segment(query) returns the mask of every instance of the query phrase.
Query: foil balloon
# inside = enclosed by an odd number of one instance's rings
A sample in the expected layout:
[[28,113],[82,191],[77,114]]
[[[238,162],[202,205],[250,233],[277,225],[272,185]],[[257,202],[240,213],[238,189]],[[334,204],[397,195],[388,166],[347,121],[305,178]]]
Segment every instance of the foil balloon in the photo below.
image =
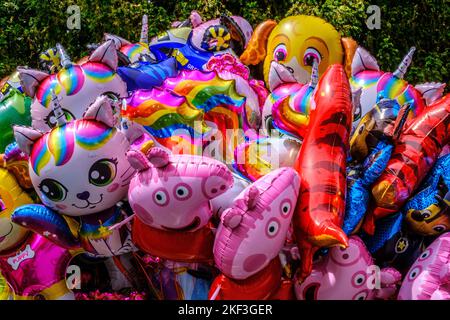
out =
[[16,70],[12,74],[0,80],[0,102],[7,98],[9,96],[10,92],[11,94],[17,92],[14,89],[18,90],[19,92],[23,93],[23,92],[20,81],[19,74]]
[[362,47],[358,47],[354,56],[352,63],[352,75],[350,81],[353,92],[361,90],[358,100],[355,103],[354,127],[356,127],[361,120],[374,106],[379,98],[396,99],[401,106],[408,102],[411,104],[410,115],[410,119],[418,115],[429,105],[442,96],[445,84],[437,83],[426,83],[413,86],[403,79],[411,62],[415,49],[413,46],[393,73],[381,71],[375,58]]
[[126,253],[134,250],[128,225],[124,224],[120,228],[110,229],[116,224],[124,220],[126,213],[117,204],[126,197],[129,183],[134,173],[125,155],[130,146],[126,136],[114,127],[115,120],[112,107],[108,100],[101,97],[90,106],[81,119],[66,123],[63,111],[57,100],[56,95],[53,95],[52,106],[59,125],[45,134],[31,127],[15,126],[14,130],[17,143],[23,152],[30,155],[29,170],[33,185],[43,205],[29,205],[17,208],[12,218],[15,223],[26,227],[64,247],[82,249],[92,255],[100,257],[109,257]]
[[450,154],[437,159],[436,163],[429,173],[427,178],[416,193],[406,203],[403,209],[405,213],[405,222],[412,231],[420,235],[427,236],[435,236],[450,230],[450,164]]
[[[319,64],[319,75],[323,74],[331,64],[344,63],[344,58],[350,62],[355,49],[354,41],[348,39],[344,40],[333,26],[318,17],[299,15],[285,18],[278,23],[272,20],[268,20],[258,25],[253,34],[246,49],[240,57],[241,61],[247,65],[255,65],[263,62],[264,81],[271,92],[280,85],[288,83],[308,83],[314,61]],[[345,45],[346,40],[349,44]]]
[[150,89],[157,86],[161,86],[166,78],[170,77],[174,77],[178,74],[175,58],[170,58],[158,63],[153,63],[142,61],[137,62],[129,66],[122,66],[117,68],[117,73],[122,79],[126,83],[128,91],[134,91],[140,89]]
[[[133,223],[133,241],[142,251],[162,259],[165,271],[159,274],[161,283],[166,276],[178,285],[180,293],[174,298],[181,299],[206,299],[210,281],[199,276],[201,269],[210,268],[213,258],[212,247],[214,239],[214,235],[210,219],[213,214],[210,201],[226,192],[232,186],[233,178],[231,173],[223,163],[210,158],[191,155],[172,155],[160,148],[150,148],[146,154],[136,150],[128,151],[128,158],[132,166],[139,171],[131,181],[128,197],[131,206],[136,216]],[[169,294],[168,287],[162,289],[164,297]]]
[[[295,289],[296,295],[299,300],[366,300],[383,299],[387,300],[395,294],[397,290],[397,284],[401,279],[401,275],[395,268],[387,268],[381,269],[378,274],[374,268],[374,261],[361,239],[356,236],[349,237],[349,245],[347,249],[342,249],[335,247],[330,249],[327,256],[316,262],[314,264],[312,273],[300,284],[296,282]],[[380,282],[380,287],[374,285],[377,277]]]
[[138,43],[132,43],[116,35],[108,34],[104,34],[104,40],[107,41],[111,40],[114,42],[118,55],[119,61],[121,61],[123,65],[127,65],[138,62],[143,58],[151,57],[149,48],[148,29],[148,16],[143,14],[142,21],[142,25],[140,39]]
[[186,23],[179,24],[177,29],[172,29],[165,32],[151,42],[149,48],[158,61],[164,60],[172,56],[177,60],[179,69],[196,70],[203,70],[208,60],[216,54],[228,52],[234,54],[233,49],[239,55],[247,44],[252,32],[252,28],[246,20],[240,17],[222,15],[220,19],[211,20],[201,24],[201,17],[197,14],[191,14],[191,19]]
[[100,94],[109,95],[112,97],[122,97],[127,96],[126,85],[115,72],[117,68],[117,54],[114,45],[111,40],[103,44],[94,51],[90,56],[87,62],[80,65],[74,64],[70,61],[62,46],[58,45],[61,58],[62,69],[58,73],[50,75],[44,72],[32,69],[18,68],[23,90],[29,96],[34,98],[31,107],[32,126],[37,129],[46,132],[57,125],[56,118],[51,105],[53,90],[56,94],[67,119],[67,122],[81,117],[86,110],[95,100]]
[[404,216],[400,211],[399,213],[377,220],[375,234],[371,236],[361,231],[360,235],[369,251],[377,262],[380,267],[391,267],[395,268],[403,274],[405,274],[423,250],[428,240],[411,232],[404,222]]
[[250,185],[250,181],[246,179],[235,173],[233,173],[233,183],[232,187],[222,194],[210,200],[211,205],[213,213],[215,218],[220,218],[223,212],[232,205],[232,201],[247,187]]
[[17,89],[7,84],[2,88],[2,92],[4,95],[4,99],[0,101],[0,153],[4,152],[7,145],[13,142],[14,138],[12,129],[12,125],[31,125],[31,117],[30,113],[31,99],[23,94]]
[[249,72],[248,68],[232,55],[227,53],[215,56],[210,59],[205,68],[210,71],[215,71],[222,80],[234,80],[236,92],[243,97],[245,97],[245,103],[243,117],[243,129],[246,130],[250,129],[257,130],[260,128],[261,124],[261,102],[267,98],[268,93],[264,86],[256,81],[249,80]]
[[271,114],[274,127],[280,131],[288,134],[300,139],[304,139],[309,123],[309,117],[310,113],[315,107],[315,103],[314,99],[315,91],[318,81],[318,65],[316,61],[314,61],[311,76],[311,80],[308,85],[304,85],[296,92],[287,97],[277,100],[272,106]]
[[384,142],[379,142],[379,143],[365,160],[361,167],[357,167],[349,166],[347,169],[347,194],[345,215],[342,230],[348,235],[352,234],[358,231],[368,207],[370,198],[370,187],[381,174],[385,168],[392,154],[393,146]]
[[[143,125],[148,131],[153,136],[164,146],[170,148],[176,153],[189,153],[209,155],[217,159],[226,159],[231,163],[235,146],[244,139],[240,131],[244,112],[245,99],[236,92],[234,80],[223,80],[217,76],[215,72],[187,71],[181,71],[177,77],[165,79],[163,88],[171,93],[167,95],[156,89],[149,91],[135,91],[126,101],[126,106],[121,113],[130,120]],[[165,111],[157,112],[163,108]]]
[[297,199],[300,180],[296,171],[291,168],[280,168],[275,170],[256,181],[244,190],[235,199],[232,206],[223,212],[214,243],[214,257],[216,265],[222,273],[212,284],[209,296],[211,300],[260,299],[274,299],[280,289],[287,289],[282,286],[282,268],[278,255],[284,245],[294,210],[294,205]]
[[275,169],[282,167],[294,167],[296,158],[301,147],[301,143],[295,139],[287,137],[278,137],[274,136],[269,137],[261,136],[242,143],[236,147],[234,155],[233,168],[242,176],[251,181],[255,181]]
[[402,283],[398,296],[398,300],[450,300],[450,272],[449,268],[450,262],[450,232],[441,235],[423,252],[412,266]]
[[406,124],[406,129],[401,133],[390,160],[382,175],[378,179],[372,187],[372,194],[376,203],[374,210],[370,212],[367,216],[364,227],[366,232],[373,234],[374,226],[373,221],[381,217],[397,212],[413,192],[418,188],[428,172],[434,164],[445,145],[449,144],[450,104],[450,95],[447,95],[434,103],[418,116]]
[[0,300],[8,300],[12,299],[10,289],[5,279],[0,275]]
[[315,97],[316,107],[310,117],[309,131],[304,140],[296,162],[295,167],[301,178],[300,196],[294,214],[294,231],[301,258],[300,279],[304,279],[312,270],[313,254],[321,247],[339,246],[348,247],[348,240],[341,228],[345,212],[346,178],[346,162],[349,137],[351,129],[352,109],[349,84],[342,65],[332,65],[320,80]]
[[[14,174],[3,167],[0,170],[0,272],[6,282],[2,285],[9,286],[14,299],[35,299],[39,298],[50,299],[73,299],[73,294],[67,287],[65,279],[67,266],[72,258],[72,253],[65,249],[57,246],[43,237],[32,232],[12,222],[11,217],[17,207],[33,203],[31,197],[24,191],[15,178]],[[10,157],[14,155],[5,154]]]

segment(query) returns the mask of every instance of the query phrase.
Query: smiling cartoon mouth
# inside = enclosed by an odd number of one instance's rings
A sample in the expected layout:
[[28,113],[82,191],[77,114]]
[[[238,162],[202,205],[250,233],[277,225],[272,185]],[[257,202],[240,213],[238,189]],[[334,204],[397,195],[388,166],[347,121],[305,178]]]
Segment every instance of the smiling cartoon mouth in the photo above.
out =
[[169,228],[171,227],[161,226],[165,229],[170,231],[185,232],[190,231],[196,228],[200,225],[200,221],[201,222],[199,217],[195,217],[192,222],[188,225],[180,228]]
[[86,206],[78,206],[75,204],[73,204],[71,205],[79,209],[85,209],[89,207],[89,209],[93,209],[95,208],[97,204],[101,203],[103,199],[103,194],[100,194],[100,200],[97,202],[90,202],[87,200],[83,200],[87,202]]
[[10,224],[10,228],[9,232],[2,236],[0,236],[0,243],[4,241],[8,235],[12,233],[13,228],[13,224],[11,222]]
[[317,300],[317,295],[320,284],[318,283],[312,283],[305,288],[303,294],[305,300]]

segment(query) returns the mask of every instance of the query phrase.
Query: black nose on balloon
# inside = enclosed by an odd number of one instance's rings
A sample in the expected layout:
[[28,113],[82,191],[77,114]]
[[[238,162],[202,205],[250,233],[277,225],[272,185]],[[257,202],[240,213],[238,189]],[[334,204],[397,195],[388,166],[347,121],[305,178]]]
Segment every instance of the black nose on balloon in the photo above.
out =
[[86,200],[89,199],[90,195],[91,194],[87,191],[83,191],[85,192],[79,193],[76,195],[78,199],[82,200]]

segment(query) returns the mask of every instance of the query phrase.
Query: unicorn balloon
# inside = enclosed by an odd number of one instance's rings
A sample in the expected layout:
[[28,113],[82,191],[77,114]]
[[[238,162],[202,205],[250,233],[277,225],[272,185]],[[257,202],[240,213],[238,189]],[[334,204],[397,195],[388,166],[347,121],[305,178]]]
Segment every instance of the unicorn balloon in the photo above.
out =
[[223,212],[214,244],[214,260],[222,275],[216,278],[211,288],[209,296],[211,300],[244,299],[272,299],[276,297],[282,287],[286,289],[282,284],[282,268],[278,256],[285,243],[286,238],[297,198],[300,181],[299,177],[295,170],[290,168],[279,168],[261,178],[245,189],[235,199],[232,206]]
[[352,76],[350,80],[352,91],[356,92],[361,89],[358,101],[354,105],[355,110],[353,122],[353,127],[355,128],[364,115],[368,113],[376,104],[379,98],[394,99],[402,106],[407,102],[411,104],[410,117],[416,116],[422,112],[426,106],[431,104],[442,96],[444,90],[445,84],[439,83],[425,83],[414,86],[410,84],[403,79],[412,60],[413,55],[416,48],[412,47],[403,59],[396,70],[393,73],[381,71],[375,58],[367,51],[363,47],[358,47],[353,58],[351,68]]
[[32,183],[43,204],[18,207],[13,216],[13,221],[34,231],[65,247],[72,248],[82,247],[86,252],[96,256],[109,257],[129,252],[134,250],[127,224],[113,230],[109,228],[123,220],[125,213],[117,204],[126,197],[129,183],[134,173],[127,160],[126,153],[131,145],[125,135],[114,127],[115,122],[112,106],[104,99],[100,99],[91,105],[81,119],[66,123],[62,107],[58,102],[55,94],[52,101],[56,127],[45,134],[31,127],[14,126],[15,139],[23,152],[30,155],[29,168]]
[[117,55],[113,41],[107,41],[95,50],[86,62],[79,65],[72,63],[61,45],[57,45],[59,52],[62,68],[57,74],[48,74],[38,70],[22,68],[18,68],[23,89],[25,93],[34,99],[31,106],[32,126],[36,129],[45,132],[56,126],[55,115],[51,105],[52,97],[52,91],[54,91],[58,97],[59,102],[67,120],[69,121],[80,118],[86,110],[95,100],[100,95],[108,95],[114,98],[127,96],[127,90],[126,85],[116,73],[118,62]]

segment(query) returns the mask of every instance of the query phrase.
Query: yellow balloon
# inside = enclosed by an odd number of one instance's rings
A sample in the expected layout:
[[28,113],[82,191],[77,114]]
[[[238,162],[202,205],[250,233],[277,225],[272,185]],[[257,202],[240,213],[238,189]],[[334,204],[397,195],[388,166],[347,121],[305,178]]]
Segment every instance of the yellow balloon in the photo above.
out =
[[14,175],[4,168],[0,168],[0,238],[4,238],[0,243],[0,252],[12,248],[23,240],[27,235],[29,231],[26,229],[16,224],[11,221],[11,216],[16,208],[20,206],[33,203],[33,201],[29,195],[20,187],[15,178]]

